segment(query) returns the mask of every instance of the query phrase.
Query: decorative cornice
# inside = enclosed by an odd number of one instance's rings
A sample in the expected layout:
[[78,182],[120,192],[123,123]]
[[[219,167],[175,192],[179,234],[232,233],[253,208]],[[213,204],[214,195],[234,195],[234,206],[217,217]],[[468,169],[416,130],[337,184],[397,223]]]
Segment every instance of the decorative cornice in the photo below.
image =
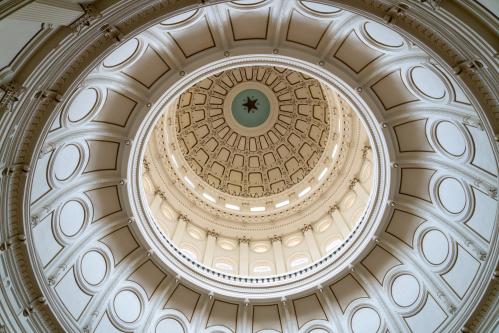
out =
[[468,331],[466,332],[471,332],[475,333],[484,332],[489,329],[492,329],[496,322],[498,310],[497,306],[499,305],[499,271],[495,271],[493,276],[489,287],[485,295],[480,302],[480,304],[475,310],[473,314],[468,321],[465,326]]

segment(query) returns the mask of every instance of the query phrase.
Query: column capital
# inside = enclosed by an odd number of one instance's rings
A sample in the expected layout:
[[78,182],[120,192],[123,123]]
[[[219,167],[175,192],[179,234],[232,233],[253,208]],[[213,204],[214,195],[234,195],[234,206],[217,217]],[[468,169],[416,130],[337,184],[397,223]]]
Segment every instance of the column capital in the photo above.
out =
[[150,171],[150,162],[146,159],[144,159],[143,162],[143,166],[146,171]]
[[190,219],[186,216],[182,214],[179,214],[178,220],[181,221],[185,222],[186,223],[190,223]]
[[364,145],[362,149],[361,148],[362,154],[362,159],[366,159],[368,154],[369,150],[371,150],[371,146],[367,145]]
[[[160,199],[166,200],[166,196],[164,192],[160,189],[156,189],[155,194],[155,195],[159,195],[158,196],[162,198]],[[179,215],[182,216],[184,215]],[[179,218],[180,220],[180,217]]]
[[358,178],[354,177],[350,182],[349,189],[352,190],[353,190],[356,184],[360,182],[360,180]]
[[210,237],[210,236],[214,238],[218,238],[219,237],[219,233],[215,232],[215,230],[208,230],[207,232],[207,236]]
[[340,209],[338,205],[339,204],[334,204],[329,210],[328,213],[331,215],[333,212],[341,210]]
[[271,242],[272,243],[277,242],[281,242],[282,240],[282,236],[278,235],[275,235],[269,238]]
[[239,244],[245,243],[248,244],[250,243],[250,239],[245,236],[242,236],[244,237],[238,239]]
[[308,231],[313,231],[313,228],[311,224],[306,224],[308,225],[304,225],[301,229],[302,232],[305,233]]

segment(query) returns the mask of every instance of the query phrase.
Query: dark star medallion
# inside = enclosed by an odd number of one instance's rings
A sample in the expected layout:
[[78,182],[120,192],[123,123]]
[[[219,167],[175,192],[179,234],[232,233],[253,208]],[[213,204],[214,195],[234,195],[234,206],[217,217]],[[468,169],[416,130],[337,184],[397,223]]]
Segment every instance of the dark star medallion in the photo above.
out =
[[258,110],[257,103],[258,99],[252,99],[249,97],[247,97],[247,101],[244,103],[242,105],[247,108],[248,113],[251,112],[254,108],[254,110]]

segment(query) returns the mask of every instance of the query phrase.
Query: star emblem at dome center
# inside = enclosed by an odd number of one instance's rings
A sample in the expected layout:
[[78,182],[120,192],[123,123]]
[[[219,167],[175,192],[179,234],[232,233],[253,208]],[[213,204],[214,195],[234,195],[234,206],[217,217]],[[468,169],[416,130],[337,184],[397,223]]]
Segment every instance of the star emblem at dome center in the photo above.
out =
[[258,98],[252,99],[249,97],[248,96],[246,102],[242,104],[244,108],[245,106],[249,114],[254,108],[256,112],[258,109],[257,105],[258,101]]

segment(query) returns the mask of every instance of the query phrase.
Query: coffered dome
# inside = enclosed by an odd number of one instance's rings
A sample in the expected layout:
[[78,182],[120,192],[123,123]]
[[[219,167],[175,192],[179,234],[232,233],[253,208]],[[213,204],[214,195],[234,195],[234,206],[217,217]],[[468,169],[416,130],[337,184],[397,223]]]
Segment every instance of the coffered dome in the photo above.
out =
[[322,156],[330,134],[331,110],[321,85],[318,81],[293,70],[276,67],[248,67],[234,69],[215,74],[194,85],[179,97],[175,117],[176,137],[181,154],[195,173],[206,183],[227,194],[245,197],[265,197],[285,191],[301,181],[315,168]]

